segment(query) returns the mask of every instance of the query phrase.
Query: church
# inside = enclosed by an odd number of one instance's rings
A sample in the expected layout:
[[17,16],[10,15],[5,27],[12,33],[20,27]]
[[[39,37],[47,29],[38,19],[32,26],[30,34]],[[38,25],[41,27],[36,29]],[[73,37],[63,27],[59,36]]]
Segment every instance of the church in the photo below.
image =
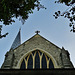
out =
[[54,69],[59,68],[57,69],[70,68],[74,68],[74,67],[71,61],[70,60],[70,55],[68,51],[63,48],[65,47],[60,48],[51,42],[49,41],[39,34],[40,31],[36,31],[36,34],[32,37],[23,43],[21,45],[21,31],[20,29],[9,51],[5,54],[5,58],[3,63],[1,67],[1,69]]

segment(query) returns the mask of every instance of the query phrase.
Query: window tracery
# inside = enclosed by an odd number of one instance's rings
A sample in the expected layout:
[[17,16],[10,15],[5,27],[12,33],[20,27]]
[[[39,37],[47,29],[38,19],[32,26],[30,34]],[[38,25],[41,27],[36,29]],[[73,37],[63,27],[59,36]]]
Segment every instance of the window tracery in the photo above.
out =
[[34,50],[36,51],[33,51],[29,53],[28,54],[23,60],[21,64],[20,70],[21,69],[53,69],[54,67],[53,63],[50,57],[48,56],[47,55],[47,54],[39,50]]

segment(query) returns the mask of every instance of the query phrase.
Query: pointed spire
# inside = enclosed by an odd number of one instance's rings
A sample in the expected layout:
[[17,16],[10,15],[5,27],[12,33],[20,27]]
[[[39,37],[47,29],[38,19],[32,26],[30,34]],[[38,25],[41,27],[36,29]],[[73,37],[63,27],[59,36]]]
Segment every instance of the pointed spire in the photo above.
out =
[[21,28],[20,28],[18,33],[12,45],[10,50],[12,50],[18,47],[21,43],[21,38],[20,34]]

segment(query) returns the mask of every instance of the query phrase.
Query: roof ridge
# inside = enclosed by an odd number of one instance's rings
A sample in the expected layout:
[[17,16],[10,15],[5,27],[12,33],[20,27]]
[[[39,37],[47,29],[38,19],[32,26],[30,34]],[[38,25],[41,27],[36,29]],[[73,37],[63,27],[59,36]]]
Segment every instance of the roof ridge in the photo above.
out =
[[61,48],[51,42],[42,36],[38,34],[33,35],[31,38],[30,38],[17,47],[15,49],[22,45],[31,39],[37,35],[38,35],[52,44],[58,48],[61,49]]

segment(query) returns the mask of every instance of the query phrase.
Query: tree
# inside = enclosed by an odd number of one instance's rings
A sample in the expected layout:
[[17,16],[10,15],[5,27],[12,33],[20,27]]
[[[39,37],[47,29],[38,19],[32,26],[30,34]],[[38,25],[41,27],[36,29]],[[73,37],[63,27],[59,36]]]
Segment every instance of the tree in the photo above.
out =
[[[40,8],[44,8],[47,9],[42,5],[40,4],[40,0],[15,0],[17,1],[13,0],[0,0],[0,22],[3,22],[3,24],[8,25],[13,24],[11,23],[16,21],[12,18],[16,17],[14,18],[19,18],[20,22],[21,20],[24,25],[24,23],[28,18],[29,16],[28,15],[34,12],[33,11],[36,7],[38,11]],[[55,12],[55,13],[54,17],[57,19],[59,16],[64,16],[64,17],[69,19],[70,21],[70,25],[69,26],[74,28],[70,31],[72,31],[75,32],[74,29],[75,29],[74,25],[75,19],[75,0],[57,0],[59,1],[55,1],[55,3],[63,3],[61,4],[66,3],[64,4],[70,8],[65,11],[66,12],[61,13],[61,11],[59,11]],[[3,35],[1,33],[2,27],[0,27],[0,38],[4,37],[9,33],[7,33]]]
[[[16,21],[13,19],[13,17],[18,18],[20,19],[18,20],[21,20],[24,25],[25,20],[27,20],[29,16],[27,15],[33,13],[33,11],[37,6],[37,10],[39,10],[41,8],[46,8],[44,6],[40,4],[39,0],[15,0],[17,1],[13,0],[0,0],[0,22],[3,22],[3,24],[8,25],[13,24],[11,23]],[[0,27],[0,38],[4,37],[9,33],[4,34],[6,35],[1,35],[1,28],[3,27]]]
[[65,5],[69,7],[67,10],[62,13],[60,12],[62,11],[58,11],[54,13],[56,14],[52,16],[56,17],[54,18],[56,19],[60,16],[64,16],[64,18],[68,18],[70,22],[69,25],[69,26],[73,28],[69,31],[71,31],[75,32],[75,26],[74,28],[75,22],[75,0],[57,0],[59,1],[55,1],[55,3],[63,3],[61,4],[65,3]]
[[1,24],[0,26],[0,38],[5,37],[7,37],[5,36],[9,34],[7,33],[3,35],[1,34],[2,26]]
[[12,17],[18,18],[19,17],[23,19],[25,22],[26,18],[27,20],[29,16],[28,17],[29,12],[30,14],[33,13],[34,8],[37,7],[38,11],[40,8],[44,8],[44,6],[40,4],[39,0],[15,0],[17,1],[13,0],[0,0],[0,21],[1,21],[6,25],[13,24],[11,23],[16,21],[12,19],[14,18]]

